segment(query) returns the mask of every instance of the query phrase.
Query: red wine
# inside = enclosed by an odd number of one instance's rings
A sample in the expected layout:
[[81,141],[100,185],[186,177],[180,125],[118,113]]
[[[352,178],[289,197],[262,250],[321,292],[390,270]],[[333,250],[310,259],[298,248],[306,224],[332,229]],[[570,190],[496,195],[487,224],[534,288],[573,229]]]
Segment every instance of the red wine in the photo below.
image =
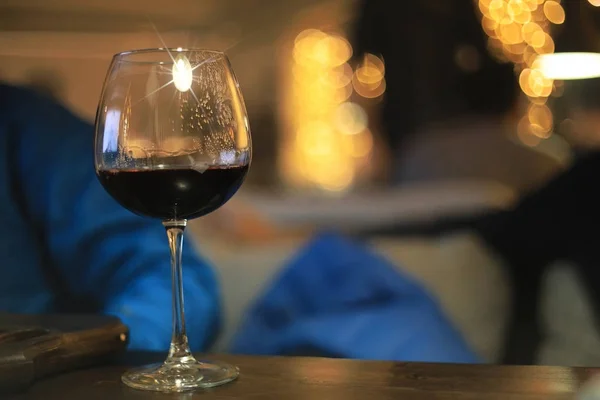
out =
[[109,194],[119,202],[122,206],[139,215],[156,218],[163,220],[176,219],[191,219],[205,215],[217,209],[225,203],[234,195],[241,185],[248,170],[248,165],[231,167],[213,167],[202,172],[192,169],[112,170],[98,170],[97,174],[100,181]]

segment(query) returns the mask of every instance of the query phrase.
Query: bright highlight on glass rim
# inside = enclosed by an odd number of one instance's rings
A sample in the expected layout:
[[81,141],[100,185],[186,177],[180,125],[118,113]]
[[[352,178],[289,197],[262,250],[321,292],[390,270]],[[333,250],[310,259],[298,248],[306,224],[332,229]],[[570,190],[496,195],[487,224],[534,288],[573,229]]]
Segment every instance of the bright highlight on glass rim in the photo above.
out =
[[173,82],[176,88],[181,92],[186,92],[191,88],[193,80],[193,70],[191,65],[189,61],[185,55],[180,54],[175,58],[172,70]]
[[580,53],[572,52],[570,53],[558,53],[541,55],[537,58],[536,63],[538,68],[548,79],[561,80],[577,80],[597,78],[600,77],[600,53]]

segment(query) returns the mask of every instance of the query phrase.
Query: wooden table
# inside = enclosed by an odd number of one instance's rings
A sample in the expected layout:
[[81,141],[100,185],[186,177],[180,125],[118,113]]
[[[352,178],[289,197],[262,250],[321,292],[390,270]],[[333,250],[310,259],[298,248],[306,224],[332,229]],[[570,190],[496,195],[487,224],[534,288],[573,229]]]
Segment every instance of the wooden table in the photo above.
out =
[[120,381],[120,376],[127,366],[98,367],[65,374],[38,382],[26,392],[8,398],[16,400],[69,400],[172,399],[188,400],[195,399],[209,400],[214,399],[347,400],[351,399],[370,400],[397,399],[402,400],[438,400],[455,399],[476,400],[573,399],[579,388],[600,370],[577,368],[525,366],[462,365],[355,361],[334,359],[307,358],[221,356],[217,358],[239,365],[241,372],[240,378],[233,383],[212,389],[183,394],[166,394],[138,391],[124,386]]

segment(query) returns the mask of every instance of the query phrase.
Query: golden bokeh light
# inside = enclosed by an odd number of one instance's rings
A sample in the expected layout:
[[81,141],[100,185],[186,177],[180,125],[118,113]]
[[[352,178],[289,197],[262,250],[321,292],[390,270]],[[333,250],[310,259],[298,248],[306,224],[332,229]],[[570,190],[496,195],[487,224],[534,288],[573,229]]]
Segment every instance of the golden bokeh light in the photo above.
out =
[[348,62],[352,55],[352,47],[344,37],[314,29],[307,29],[295,37],[292,53],[292,75],[288,117],[293,138],[284,150],[283,169],[287,179],[297,186],[318,188],[330,192],[341,192],[350,188],[356,181],[363,161],[369,158],[373,150],[373,138],[368,126],[367,112],[360,105],[348,100],[354,92],[365,98],[380,97],[385,89],[385,67],[382,59],[368,53],[354,71]]
[[543,74],[541,70],[535,68],[530,70],[529,78],[527,84],[531,90],[534,95],[529,97],[541,97],[545,98],[549,97],[552,91],[553,87],[553,80],[549,79]]
[[522,91],[529,97],[534,97],[535,95],[531,89],[529,85],[529,81],[531,74],[531,69],[527,68],[523,70],[522,71],[519,77],[519,84],[521,88]]
[[372,66],[362,66],[358,68],[355,73],[357,80],[362,83],[368,85],[374,85],[378,86],[378,84],[382,81],[384,76],[382,72],[378,69],[371,65]]
[[592,6],[596,7],[600,7],[600,0],[588,0],[588,1]]
[[535,147],[540,143],[541,139],[536,135],[532,134],[531,124],[527,116],[524,116],[519,122],[517,128],[517,136],[520,141],[527,146],[531,147]]
[[525,42],[527,42],[529,45],[533,45],[533,36],[538,32],[543,32],[543,30],[537,23],[533,22],[529,22],[523,25],[522,26],[522,36]]
[[358,159],[367,157],[370,155],[373,148],[373,135],[367,128],[359,133],[348,137],[350,148],[349,150],[353,157],[358,158]]
[[294,42],[294,49],[296,49],[299,47],[299,43],[303,41],[304,39],[308,38],[312,38],[321,37],[322,33],[320,30],[316,29],[306,29],[301,32],[295,37]]
[[362,97],[369,99],[379,98],[384,93],[386,88],[385,75],[385,65],[382,59],[372,54],[367,53],[360,64],[356,68],[352,81],[353,88],[356,93]]
[[552,23],[556,24],[560,24],[564,23],[565,19],[565,12],[562,6],[558,2],[554,1],[546,1],[544,4],[544,13],[547,19]]
[[364,109],[358,104],[350,102],[344,102],[337,107],[333,116],[336,129],[340,132],[347,135],[357,135],[364,131],[368,126],[368,118]]
[[336,145],[336,138],[334,130],[332,126],[326,122],[316,120],[318,121],[310,121],[298,128],[297,135],[297,140],[306,154],[310,156],[326,156],[332,152]]
[[492,0],[488,6],[488,13],[489,17],[501,23],[505,21],[505,18],[508,18],[507,9],[507,2],[500,0]]
[[546,33],[544,33],[544,35],[543,44],[535,49],[538,54],[549,54],[554,53],[555,49],[555,46],[554,41],[550,35]]
[[353,88],[356,92],[356,93],[365,98],[371,99],[376,98],[380,96],[385,92],[386,86],[385,80],[383,80],[369,84],[361,82],[355,75],[352,82]]
[[353,73],[352,69],[348,63],[344,63],[343,65],[336,67],[324,72],[320,77],[326,85],[335,88],[343,88],[351,84]]
[[542,30],[539,30],[532,33],[529,43],[528,44],[532,46],[536,51],[537,52],[540,48],[544,46],[547,38],[547,34]]
[[559,25],[565,22],[565,11],[559,0],[478,0],[478,7],[481,12],[481,27],[488,37],[488,47],[490,54],[502,62],[510,61],[514,64],[521,90],[528,98],[530,104],[525,115],[518,124],[518,137],[525,145],[534,146],[542,139],[550,136],[553,128],[553,118],[552,113],[546,105],[547,99],[557,87],[554,80],[549,78],[542,73],[536,61],[540,55],[552,54],[555,50],[555,44],[551,34],[552,25]]
[[523,40],[521,32],[521,25],[514,21],[507,23],[500,23],[499,27],[502,39],[503,44],[507,44],[512,45],[517,44],[522,42]]
[[482,19],[482,26],[485,32],[488,36],[492,38],[496,38],[496,30],[498,27],[499,23],[495,20],[492,19],[485,16]]
[[553,118],[552,113],[546,104],[530,104],[527,116],[530,123],[533,128],[532,133],[541,138],[545,138],[549,136],[549,134],[553,128]]

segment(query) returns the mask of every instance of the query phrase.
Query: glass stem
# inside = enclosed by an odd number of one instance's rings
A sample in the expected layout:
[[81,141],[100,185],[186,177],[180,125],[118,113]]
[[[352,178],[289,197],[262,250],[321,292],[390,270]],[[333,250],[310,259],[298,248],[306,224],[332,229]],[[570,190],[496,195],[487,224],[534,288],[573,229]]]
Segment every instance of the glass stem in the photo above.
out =
[[178,364],[195,361],[190,351],[185,324],[182,267],[183,236],[187,221],[185,220],[174,220],[164,221],[163,224],[167,233],[171,256],[172,289],[173,327],[172,339],[168,356],[164,364]]

